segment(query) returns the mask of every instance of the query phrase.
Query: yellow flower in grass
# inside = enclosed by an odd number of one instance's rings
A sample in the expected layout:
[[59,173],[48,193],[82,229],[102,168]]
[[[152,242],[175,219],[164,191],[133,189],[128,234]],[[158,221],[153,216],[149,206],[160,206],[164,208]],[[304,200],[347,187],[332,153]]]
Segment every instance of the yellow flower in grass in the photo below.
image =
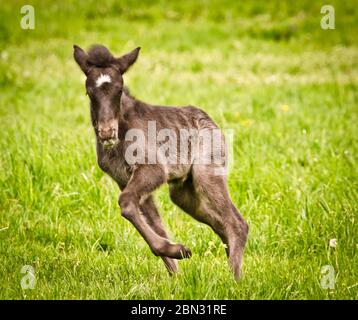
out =
[[254,122],[254,120],[250,119],[246,119],[242,120],[239,122],[241,126],[242,125],[244,127],[250,127]]
[[288,112],[290,109],[290,107],[286,104],[285,104],[281,106],[281,110],[284,112]]

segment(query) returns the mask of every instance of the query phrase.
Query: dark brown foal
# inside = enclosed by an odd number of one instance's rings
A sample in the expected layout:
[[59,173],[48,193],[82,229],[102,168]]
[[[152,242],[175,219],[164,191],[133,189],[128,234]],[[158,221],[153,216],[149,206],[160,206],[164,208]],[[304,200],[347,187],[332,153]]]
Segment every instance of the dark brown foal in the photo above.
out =
[[136,60],[139,52],[139,47],[119,58],[114,58],[107,48],[98,45],[91,48],[88,53],[74,45],[74,58],[86,76],[86,89],[90,100],[92,124],[96,135],[97,157],[99,166],[116,181],[122,191],[118,201],[123,216],[131,222],[148,244],[153,253],[162,258],[169,272],[176,272],[178,268],[176,259],[189,258],[192,252],[184,245],[170,242],[153,199],[152,194],[157,188],[166,183],[170,185],[170,195],[173,202],[196,219],[210,226],[226,245],[226,250],[234,275],[239,279],[243,253],[248,233],[248,226],[230,199],[226,178],[226,158],[224,137],[212,119],[203,111],[193,106],[181,107],[167,107],[150,105],[134,98],[123,84],[122,76]]

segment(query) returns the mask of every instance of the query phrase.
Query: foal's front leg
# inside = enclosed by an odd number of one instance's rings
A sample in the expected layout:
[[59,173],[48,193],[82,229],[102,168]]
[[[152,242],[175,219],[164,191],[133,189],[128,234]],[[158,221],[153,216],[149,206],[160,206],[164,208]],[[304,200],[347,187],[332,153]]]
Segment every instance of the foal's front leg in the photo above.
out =
[[160,167],[152,165],[143,165],[145,166],[140,166],[135,169],[128,184],[119,197],[119,204],[123,216],[131,222],[139,232],[148,244],[153,253],[158,256],[165,256],[176,259],[189,258],[191,254],[190,250],[181,244],[173,244],[169,242],[169,240],[157,234],[147,223],[140,213],[140,202],[147,196],[166,181],[166,176],[163,169]]
[[[150,227],[160,236],[164,238],[169,239],[161,220],[160,216],[155,204],[152,196],[148,196],[140,205],[140,209],[143,214],[143,216]],[[170,274],[177,272],[178,268],[178,264],[176,260],[165,256],[161,256],[162,260],[163,260],[166,267]]]

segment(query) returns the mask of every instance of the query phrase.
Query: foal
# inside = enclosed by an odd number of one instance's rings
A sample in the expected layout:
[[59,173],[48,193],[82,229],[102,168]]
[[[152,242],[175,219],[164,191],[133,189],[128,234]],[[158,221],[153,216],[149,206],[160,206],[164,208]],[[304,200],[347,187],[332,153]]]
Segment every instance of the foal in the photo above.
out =
[[[227,189],[226,165],[213,159],[218,154],[211,148],[212,142],[204,144],[207,133],[220,130],[206,113],[195,107],[166,107],[147,104],[134,98],[123,84],[122,76],[136,60],[140,47],[118,58],[113,57],[105,46],[96,45],[86,52],[74,44],[74,58],[86,76],[86,88],[90,101],[91,120],[96,136],[97,158],[100,168],[115,180],[121,190],[118,202],[123,216],[131,222],[148,244],[154,255],[161,257],[170,273],[177,271],[177,263],[175,259],[189,258],[192,252],[183,245],[170,242],[163,226],[152,196],[153,191],[165,183],[169,184],[171,200],[183,210],[198,220],[210,226],[219,236],[225,245],[230,265],[236,278],[239,278],[242,258],[249,227],[232,202]],[[216,137],[220,148],[225,145],[223,136],[220,132]],[[184,135],[188,131],[196,133]],[[207,161],[201,161],[204,157]]]

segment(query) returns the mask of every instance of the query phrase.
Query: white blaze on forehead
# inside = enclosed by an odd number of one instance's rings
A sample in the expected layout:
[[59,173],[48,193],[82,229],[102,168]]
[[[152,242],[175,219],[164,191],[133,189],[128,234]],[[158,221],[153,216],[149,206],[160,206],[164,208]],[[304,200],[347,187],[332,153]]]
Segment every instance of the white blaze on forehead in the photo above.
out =
[[107,74],[101,74],[96,80],[96,87],[100,87],[103,83],[111,83],[111,77]]

